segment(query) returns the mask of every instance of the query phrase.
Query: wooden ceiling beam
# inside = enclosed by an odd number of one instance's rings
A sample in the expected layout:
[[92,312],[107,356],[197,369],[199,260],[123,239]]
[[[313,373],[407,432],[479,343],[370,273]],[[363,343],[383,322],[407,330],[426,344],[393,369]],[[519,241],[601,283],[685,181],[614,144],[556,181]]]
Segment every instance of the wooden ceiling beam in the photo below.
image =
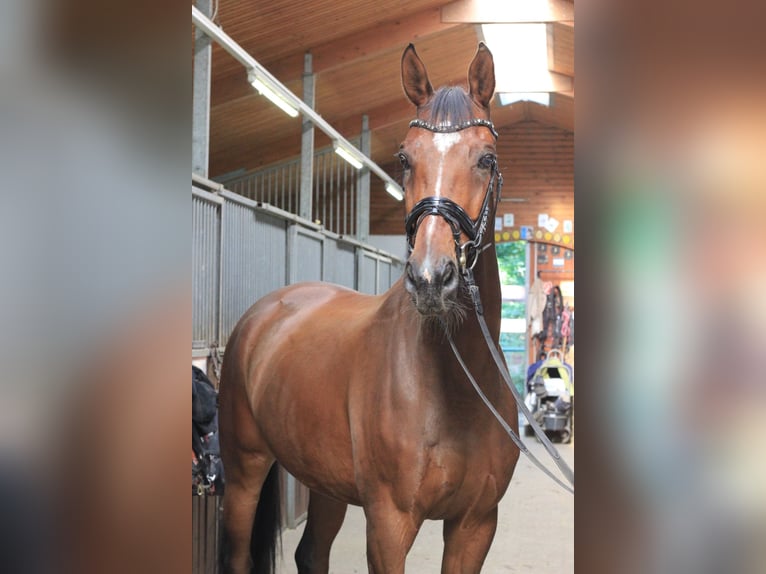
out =
[[528,23],[551,22],[574,23],[574,3],[564,0],[548,0],[520,2],[498,2],[494,0],[459,0],[445,6],[441,10],[442,21],[454,23],[460,22],[477,24],[488,23]]
[[[300,153],[300,139],[299,134],[282,130],[270,130],[259,135],[242,135],[228,139],[227,145],[216,146],[211,162],[213,175],[239,169],[253,169],[296,156]],[[531,120],[569,131],[574,131],[573,100],[560,94],[551,94],[551,107],[523,101],[507,106],[493,106],[491,114],[497,129],[520,122]],[[367,112],[374,143],[372,157],[377,163],[388,162],[388,156],[397,144],[395,139],[403,136],[409,121],[414,115],[413,105],[403,96]],[[357,137],[361,129],[361,113],[329,120],[340,133],[350,139]],[[329,139],[317,132],[315,143],[317,148],[329,145]],[[390,148],[383,153],[381,147]]]
[[550,71],[573,77],[574,75],[574,33],[573,29],[564,27],[559,23],[547,24],[548,44],[548,59]]
[[446,31],[462,24],[442,22],[440,8],[432,8],[406,17],[387,22],[368,30],[317,46],[311,50],[315,73],[321,73],[354,61],[364,60],[381,52],[394,51],[403,51],[407,44],[420,40],[427,36]]
[[[409,16],[384,23],[374,28],[324,43],[310,49],[313,72],[318,75],[348,64],[366,60],[385,52],[396,51],[403,51],[407,44],[462,25],[461,23],[446,23],[442,22],[439,8],[432,8]],[[252,89],[247,81],[245,70],[241,70],[215,78],[211,103],[214,107],[250,94]],[[272,61],[260,62],[268,68],[269,72],[285,84],[301,79],[304,68],[304,53],[300,52]]]
[[544,106],[530,102],[529,105],[529,119],[536,121],[540,123],[556,127],[570,132],[574,132],[574,100],[561,94],[551,94],[551,106]]
[[[212,159],[210,163],[220,165],[218,161],[225,165],[215,171],[219,174],[241,168],[252,169],[294,156],[300,152],[300,138],[294,134],[281,130],[275,130],[267,134],[248,136],[244,134],[239,137],[230,138],[226,146],[215,146],[220,156]],[[397,124],[404,124],[415,117],[415,109],[402,92],[400,97],[365,112],[368,116],[370,129],[373,133]],[[360,136],[362,121],[361,114],[356,113],[343,117],[330,117],[326,118],[340,134],[350,139]],[[315,141],[317,148],[328,144],[329,140],[317,131]],[[258,154],[252,154],[253,146],[246,141],[258,138]],[[453,78],[452,82],[458,82],[459,78]]]

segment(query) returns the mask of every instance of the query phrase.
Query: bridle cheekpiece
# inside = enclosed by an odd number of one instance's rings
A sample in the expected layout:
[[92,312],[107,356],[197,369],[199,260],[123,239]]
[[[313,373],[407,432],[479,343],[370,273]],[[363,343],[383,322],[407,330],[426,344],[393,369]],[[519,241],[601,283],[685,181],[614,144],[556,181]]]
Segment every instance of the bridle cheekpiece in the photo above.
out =
[[[478,218],[474,221],[461,206],[448,198],[431,196],[419,201],[407,215],[405,219],[405,227],[407,239],[408,255],[413,250],[418,229],[427,216],[436,215],[445,219],[451,228],[456,248],[456,254],[462,276],[476,265],[478,256],[485,247],[483,243],[490,213],[496,209],[502,187],[503,179],[495,160],[491,167],[491,175]],[[408,126],[421,128],[436,133],[451,133],[474,127],[487,127],[497,140],[498,135],[491,121],[485,119],[475,118],[458,124],[443,123],[432,124],[420,119],[412,120]],[[469,238],[466,242],[461,243],[461,232]],[[494,195],[494,202],[490,201]]]

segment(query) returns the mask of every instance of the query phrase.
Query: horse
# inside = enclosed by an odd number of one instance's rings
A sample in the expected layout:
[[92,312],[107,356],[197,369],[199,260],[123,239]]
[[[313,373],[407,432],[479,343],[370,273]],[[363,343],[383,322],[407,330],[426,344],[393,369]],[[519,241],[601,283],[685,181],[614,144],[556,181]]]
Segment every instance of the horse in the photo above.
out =
[[366,547],[369,573],[404,573],[406,556],[424,520],[443,520],[442,573],[479,573],[496,532],[498,504],[507,489],[520,453],[470,386],[445,337],[446,329],[483,391],[509,425],[518,433],[517,409],[496,368],[474,314],[465,279],[469,269],[481,290],[484,315],[496,345],[499,337],[501,296],[493,232],[485,233],[488,221],[493,221],[499,192],[495,131],[488,112],[495,85],[493,56],[481,42],[468,69],[468,89],[456,85],[433,90],[424,64],[410,43],[400,59],[405,96],[416,106],[416,115],[398,152],[407,212],[406,228],[409,253],[402,277],[384,295],[370,296],[327,283],[299,283],[264,296],[242,316],[229,339],[223,361],[219,403],[220,442],[227,482],[223,505],[223,566],[226,573],[273,572],[279,527],[277,462],[310,489],[307,521],[294,557],[299,573],[328,573],[330,548],[342,524],[348,504],[362,506],[366,519]]

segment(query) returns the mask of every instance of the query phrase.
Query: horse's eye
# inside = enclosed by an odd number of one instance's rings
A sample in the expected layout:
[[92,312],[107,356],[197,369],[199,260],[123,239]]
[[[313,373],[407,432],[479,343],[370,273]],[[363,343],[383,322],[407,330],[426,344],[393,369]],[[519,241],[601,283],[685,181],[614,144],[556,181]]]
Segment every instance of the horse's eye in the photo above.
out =
[[405,154],[400,152],[397,156],[401,164],[403,169],[406,170],[410,169],[410,166],[409,161],[406,155]]
[[489,169],[493,167],[496,162],[496,156],[492,154],[485,154],[479,159],[478,166],[483,169]]

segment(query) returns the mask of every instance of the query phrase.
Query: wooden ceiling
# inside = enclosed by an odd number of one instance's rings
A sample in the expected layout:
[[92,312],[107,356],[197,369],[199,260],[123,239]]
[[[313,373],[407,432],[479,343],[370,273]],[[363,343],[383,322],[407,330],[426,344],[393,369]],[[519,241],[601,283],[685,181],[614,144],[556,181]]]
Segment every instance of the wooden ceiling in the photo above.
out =
[[[347,139],[359,136],[363,114],[368,114],[372,137],[372,159],[385,169],[393,171],[392,158],[415,111],[402,92],[400,77],[400,60],[403,49],[412,41],[426,65],[433,85],[465,84],[468,67],[480,38],[477,24],[442,22],[442,7],[454,3],[441,0],[312,0],[300,3],[293,0],[219,0],[215,20],[229,35],[298,96],[302,96],[302,79],[305,52],[311,52],[316,80],[316,110]],[[241,170],[250,170],[300,154],[301,120],[289,117],[258,94],[247,82],[247,73],[240,65],[217,45],[213,49],[211,109],[210,176],[214,177]],[[493,103],[492,117],[498,128],[529,120],[570,131],[574,130],[574,91],[552,94],[550,107],[522,101],[506,107]],[[549,23],[549,62],[551,71],[574,78],[574,23],[570,23]],[[315,144],[319,148],[330,143],[318,129]]]

